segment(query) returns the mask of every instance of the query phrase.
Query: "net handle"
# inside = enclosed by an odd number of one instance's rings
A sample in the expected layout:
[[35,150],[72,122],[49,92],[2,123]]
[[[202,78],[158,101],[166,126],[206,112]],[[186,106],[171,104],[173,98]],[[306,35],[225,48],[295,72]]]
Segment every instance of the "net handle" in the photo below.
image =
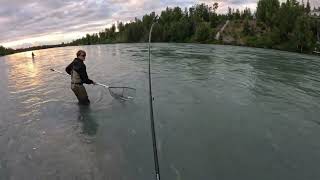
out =
[[96,85],[98,85],[109,89],[110,87],[111,86],[107,86],[107,85],[96,82]]
[[[134,88],[126,87],[111,87],[107,85],[100,83],[96,82],[95,85],[98,85],[108,89],[111,96],[115,97],[113,92],[110,90],[113,88],[126,88],[135,90]],[[62,74],[68,76],[70,75],[66,73],[64,73],[55,69],[51,68],[50,70],[54,72],[56,72],[60,74]],[[133,97],[126,97],[122,98],[127,100],[129,99],[133,99]]]

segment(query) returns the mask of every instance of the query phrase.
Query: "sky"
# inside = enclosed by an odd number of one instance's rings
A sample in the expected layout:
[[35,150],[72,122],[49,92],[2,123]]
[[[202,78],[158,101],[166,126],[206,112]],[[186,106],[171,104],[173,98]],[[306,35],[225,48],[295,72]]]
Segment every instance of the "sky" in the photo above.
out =
[[[48,44],[57,44],[63,42],[70,42],[71,40],[83,37],[87,33],[95,33],[101,31],[106,28],[119,21],[128,22],[132,20],[136,17],[141,18],[144,14],[148,14],[154,11],[159,13],[167,7],[173,7],[178,6],[182,8],[189,7],[198,3],[204,3],[213,4],[215,1],[219,3],[218,13],[225,13],[228,7],[244,9],[243,8],[248,7],[255,10],[258,0],[0,0],[0,45],[7,47],[16,48]],[[320,0],[310,0],[312,6],[320,6]]]

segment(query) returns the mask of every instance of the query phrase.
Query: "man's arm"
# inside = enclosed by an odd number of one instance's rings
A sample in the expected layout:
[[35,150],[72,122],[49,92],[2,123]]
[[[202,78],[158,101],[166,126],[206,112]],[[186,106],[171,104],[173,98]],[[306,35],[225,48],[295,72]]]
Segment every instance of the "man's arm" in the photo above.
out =
[[82,74],[80,74],[81,80],[82,78],[83,83],[90,84],[94,84],[94,82],[90,79],[89,79],[86,71],[86,67],[85,66],[83,67],[84,71],[83,69]]
[[76,63],[74,66],[74,70],[78,72],[82,81],[82,83],[89,84],[94,84],[94,82],[90,79],[88,77],[86,70],[86,66],[84,64]]
[[73,64],[73,62],[71,63],[66,67],[65,71],[70,75],[71,75],[72,68]]

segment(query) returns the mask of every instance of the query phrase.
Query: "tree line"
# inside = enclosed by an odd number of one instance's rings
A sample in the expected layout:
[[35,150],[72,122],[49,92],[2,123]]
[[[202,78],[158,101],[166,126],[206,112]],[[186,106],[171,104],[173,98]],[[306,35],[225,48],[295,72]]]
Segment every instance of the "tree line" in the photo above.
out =
[[121,43],[144,42],[148,42],[148,35],[151,24],[156,21],[158,22],[155,26],[153,32],[153,41],[158,42],[176,42],[180,43],[185,42],[193,42],[208,43],[215,42],[215,36],[226,20],[253,19],[254,15],[250,9],[246,8],[243,10],[236,9],[236,10],[229,8],[228,14],[217,14],[218,2],[211,5],[203,4],[197,4],[190,8],[185,8],[184,10],[179,7],[170,8],[168,7],[158,15],[153,12],[150,14],[144,15],[141,19],[135,18],[135,20],[129,23],[125,24],[121,22],[117,23],[117,25],[113,24],[110,28],[107,28],[103,31],[93,34],[88,34],[83,38],[75,40],[69,44],[74,45],[87,45],[105,43]]
[[69,46],[69,44],[61,43],[62,44],[52,45],[44,45],[36,46],[25,48],[11,49],[13,48],[6,48],[2,46],[0,46],[0,56],[3,56],[12,54],[21,52],[37,50],[44,49],[52,48],[61,47]]
[[119,22],[116,27],[115,24],[101,32],[90,35],[88,33],[85,37],[76,40],[70,43],[72,45],[85,45],[105,43],[121,43],[144,42],[148,42],[148,32],[153,21],[158,21],[154,28],[153,37],[153,42],[163,42],[222,43],[221,39],[217,41],[215,35],[227,20],[242,24],[242,34],[239,36],[246,41],[244,45],[256,47],[273,48],[291,51],[306,52],[311,52],[320,44],[316,44],[317,34],[320,30],[320,16],[318,19],[310,16],[311,8],[309,0],[305,3],[300,3],[296,0],[289,0],[280,4],[280,0],[258,0],[257,9],[253,12],[248,7],[243,10],[229,8],[226,14],[217,14],[218,2],[211,5],[202,4],[198,4],[190,8],[181,9],[181,7],[167,8],[157,16],[154,12],[150,14],[144,15],[141,19],[135,18],[135,20],[126,24]]
[[148,42],[148,33],[151,25],[155,20],[159,22],[154,27],[153,35],[154,41],[159,42],[208,42],[213,39],[217,26],[227,19],[227,15],[218,15],[216,11],[218,7],[217,3],[211,5],[199,4],[187,9],[186,7],[184,10],[179,7],[167,8],[158,16],[153,12],[144,16],[140,19],[136,18],[134,21],[125,24],[121,22],[117,23],[117,25],[113,24],[110,28],[106,28],[104,31],[90,35],[88,34],[84,37],[71,42],[72,45],[87,45],[101,43],[121,43],[144,42]]
[[2,46],[0,46],[0,56],[2,56],[15,53],[15,50],[10,48],[6,48]]
[[[317,34],[320,30],[320,23],[319,18],[315,18],[310,15],[311,7],[309,1],[305,5],[303,0],[301,4],[296,0],[288,0],[285,2],[280,4],[279,0],[261,0],[258,2],[256,14],[258,26],[263,27],[266,29],[262,35],[260,36],[260,41],[262,41],[264,45],[270,48],[278,47],[282,47],[282,49],[294,51],[305,52],[309,52],[313,50],[316,46]],[[256,36],[252,38],[259,41],[259,38]]]

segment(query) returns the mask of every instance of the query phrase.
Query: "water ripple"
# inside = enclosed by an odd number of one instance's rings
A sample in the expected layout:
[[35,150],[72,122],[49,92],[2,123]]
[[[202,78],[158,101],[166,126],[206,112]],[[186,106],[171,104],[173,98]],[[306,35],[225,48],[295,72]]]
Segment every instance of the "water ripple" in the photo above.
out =
[[[319,179],[320,175],[317,165],[320,149],[319,143],[320,75],[320,61],[318,57],[278,51],[243,47],[189,44],[161,44],[152,44],[152,76],[157,134],[161,151],[160,162],[168,179],[224,179],[249,179],[253,177],[264,177],[264,179],[288,179],[288,173],[297,179],[315,179]],[[0,75],[4,78],[0,83],[0,156],[6,160],[0,163],[0,176],[3,171],[14,179],[53,179],[59,178],[79,179],[80,175],[94,174],[97,179],[143,179],[150,179],[153,163],[152,158],[145,158],[151,154],[148,88],[148,44],[141,43],[58,48],[36,51],[36,58],[32,60],[30,51],[0,58]],[[85,85],[91,102],[89,107],[78,106],[77,100],[70,87],[70,77],[50,72],[50,67],[62,71],[72,60],[80,47],[88,52],[86,61],[88,73],[93,80],[111,85],[123,85],[137,88],[136,100],[129,102],[120,102],[110,96],[108,90],[97,86]],[[12,169],[17,173],[13,174]]]

